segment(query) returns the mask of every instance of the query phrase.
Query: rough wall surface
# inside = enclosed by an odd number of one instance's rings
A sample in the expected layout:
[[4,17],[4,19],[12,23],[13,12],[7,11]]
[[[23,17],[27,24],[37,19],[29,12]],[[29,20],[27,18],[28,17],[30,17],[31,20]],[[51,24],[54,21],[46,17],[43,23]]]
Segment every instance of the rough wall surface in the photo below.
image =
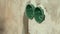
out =
[[[1,19],[0,23],[1,23],[1,27],[0,30],[2,30],[4,31],[0,31],[2,32],[0,34],[22,34],[23,27],[23,23],[22,18],[23,20],[23,14],[22,16],[23,13],[21,12],[24,12],[24,8],[23,5],[24,7],[23,0],[0,0],[0,18],[1,16],[0,20]],[[3,26],[4,28],[5,29],[2,28]],[[1,21],[2,21],[3,22],[1,22]]]
[[[25,11],[25,7],[28,1],[32,1],[31,2],[36,8],[38,1],[40,3],[39,6],[42,5],[43,7],[44,9],[45,7],[45,11],[44,12],[46,16],[45,20],[46,19],[43,23],[39,24],[33,19],[34,20],[29,20],[28,24],[29,22],[28,26],[29,24],[29,33],[32,34],[60,34],[60,1],[59,3],[60,0],[0,0],[0,16],[1,20],[0,23],[1,23],[0,26],[1,28],[0,29],[1,30],[3,31],[0,31],[0,34],[21,34],[23,33],[22,29],[23,31],[23,16]],[[1,22],[1,21],[2,21],[3,22]],[[3,27],[1,27],[1,26],[2,26]],[[3,30],[3,28],[4,28],[4,29]],[[3,33],[3,32],[4,32],[5,33]]]
[[[36,4],[37,3],[40,2],[39,6],[42,5],[45,10],[44,12],[46,17],[45,16],[45,21],[44,21],[40,24],[35,21],[35,19],[31,20],[29,18],[29,33],[32,34],[60,34],[60,9],[59,11],[60,7],[60,1],[59,3],[60,0],[36,0]],[[32,0],[31,2],[33,2]],[[34,0],[34,1],[35,1],[35,0]]]

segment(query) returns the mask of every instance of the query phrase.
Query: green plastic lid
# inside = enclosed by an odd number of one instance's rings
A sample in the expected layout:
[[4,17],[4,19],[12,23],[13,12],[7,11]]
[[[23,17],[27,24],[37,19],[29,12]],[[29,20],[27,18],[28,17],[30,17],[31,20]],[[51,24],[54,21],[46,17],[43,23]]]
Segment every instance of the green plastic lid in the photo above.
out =
[[26,15],[29,19],[33,19],[34,13],[34,8],[35,8],[32,4],[28,4],[26,7]]
[[36,7],[34,11],[34,16],[35,20],[39,23],[42,23],[45,19],[44,10],[40,7]]

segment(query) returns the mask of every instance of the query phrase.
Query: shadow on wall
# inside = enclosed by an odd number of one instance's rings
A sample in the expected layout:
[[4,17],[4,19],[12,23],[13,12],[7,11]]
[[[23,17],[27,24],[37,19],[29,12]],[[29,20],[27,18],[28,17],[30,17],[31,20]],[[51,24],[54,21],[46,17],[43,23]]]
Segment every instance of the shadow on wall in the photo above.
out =
[[23,21],[23,28],[24,34],[29,34],[28,31],[28,19],[25,15],[25,14],[24,12]]
[[5,21],[5,19],[0,16],[0,34],[3,34],[5,30],[5,25],[4,27]]

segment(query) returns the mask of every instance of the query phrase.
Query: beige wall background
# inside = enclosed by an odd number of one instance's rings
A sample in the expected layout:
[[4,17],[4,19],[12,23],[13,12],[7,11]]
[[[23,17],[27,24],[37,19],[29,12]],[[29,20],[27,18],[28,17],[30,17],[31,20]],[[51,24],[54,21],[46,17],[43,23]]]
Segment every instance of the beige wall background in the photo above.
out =
[[[24,18],[24,20],[27,20],[25,21],[25,24],[27,24],[26,22],[28,21],[28,19],[24,16],[24,12],[25,12],[25,6],[26,6],[27,2],[31,1],[31,2],[33,5],[37,6],[37,4],[35,4],[39,2],[40,4],[39,4],[39,7],[40,5],[45,6],[43,7],[45,9],[46,20],[42,24],[39,24],[35,22],[34,18],[33,20],[29,20],[28,24],[29,24],[29,29],[30,29],[29,32],[30,34],[60,34],[60,2],[59,2],[60,0],[0,0],[0,19],[1,21],[0,21],[1,24],[0,25],[1,28],[0,28],[0,32],[1,34],[25,34],[25,32],[28,33],[24,30],[27,27],[27,25],[25,25],[25,28],[24,28],[24,21],[23,21],[23,18]],[[23,16],[24,16],[24,17]],[[25,18],[26,18],[26,19]],[[38,27],[37,26],[38,26]],[[32,27],[32,28],[31,28]],[[37,27],[37,28],[36,28]],[[35,29],[34,28],[35,28]],[[25,32],[24,31],[25,31]],[[35,32],[34,32],[35,31]]]
[[[34,20],[36,19],[30,20],[29,18],[29,33],[32,34],[60,34],[60,1],[59,3],[60,0],[34,0],[35,4],[35,5],[40,2],[39,6],[43,5],[42,6],[42,8],[46,11],[44,11],[46,18],[45,16],[45,21],[44,21],[40,24],[39,24]],[[33,2],[32,0],[31,2]]]
[[[23,19],[22,21],[23,17],[23,13],[21,12],[24,12],[24,3],[26,2],[22,2],[26,0],[0,0],[0,15],[1,19],[3,22],[1,23],[4,23],[0,26],[3,27],[4,27],[4,31],[1,33],[0,34],[22,34],[23,33],[22,29],[23,31]],[[1,28],[1,29],[2,29],[3,28]]]

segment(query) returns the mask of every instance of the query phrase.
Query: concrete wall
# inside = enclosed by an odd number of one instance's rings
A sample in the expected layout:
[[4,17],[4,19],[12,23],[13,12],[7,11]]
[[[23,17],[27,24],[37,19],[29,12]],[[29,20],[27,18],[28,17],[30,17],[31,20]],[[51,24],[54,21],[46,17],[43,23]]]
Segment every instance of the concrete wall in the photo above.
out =
[[[0,20],[2,21],[1,24],[1,28],[0,29],[2,30],[0,34],[22,34],[23,33],[22,29],[23,31],[23,22],[22,18],[23,20],[23,15],[22,14],[24,13],[22,13],[24,10],[23,0],[0,0]],[[3,27],[4,27],[4,28],[3,29]]]
[[[30,25],[28,26],[29,30],[29,33],[32,34],[60,34],[60,1],[59,3],[60,0],[4,0],[0,0],[0,24],[1,22],[0,27],[1,27],[0,30],[0,34],[27,34],[28,32],[27,25]],[[33,19],[33,20],[28,19],[24,16],[25,8],[26,4],[30,1],[31,1],[31,2],[36,8],[38,2],[40,4],[38,6],[42,5],[45,10],[44,12],[46,16],[45,21],[43,23],[39,24]],[[28,23],[28,21],[29,21],[29,22]],[[25,26],[25,24],[26,24],[26,25]],[[24,27],[25,27],[25,28],[24,29]]]
[[42,5],[45,11],[44,11],[46,18],[45,16],[45,21],[44,21],[40,24],[35,21],[35,19],[31,20],[29,18],[29,33],[32,34],[60,34],[60,1],[59,3],[60,0],[38,0],[40,1],[36,0],[37,2],[36,3],[40,2],[39,6]]

